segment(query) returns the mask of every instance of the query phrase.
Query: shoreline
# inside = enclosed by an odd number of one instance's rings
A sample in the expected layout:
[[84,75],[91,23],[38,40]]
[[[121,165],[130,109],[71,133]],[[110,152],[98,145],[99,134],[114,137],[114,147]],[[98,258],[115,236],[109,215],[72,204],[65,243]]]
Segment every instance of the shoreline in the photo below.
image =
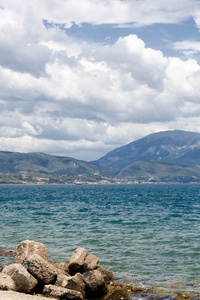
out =
[[[186,286],[182,286],[179,281],[179,284],[175,283],[164,282],[153,282],[145,283],[141,281],[137,280],[132,282],[127,283],[124,279],[120,278],[114,278],[113,284],[120,286],[126,287],[126,289],[129,289],[130,299],[142,298],[143,299],[154,299],[158,300],[166,298],[177,300],[189,300],[193,299],[196,300],[200,299],[200,282],[197,281]],[[35,295],[20,293],[13,291],[4,291],[0,290],[0,300],[5,300],[9,299],[18,300],[35,300],[50,299],[43,296],[36,294]],[[14,261],[15,250],[11,249],[6,249],[4,250],[0,250],[0,257],[9,257],[11,260],[12,256]],[[0,266],[1,272],[4,265],[2,267]],[[199,289],[199,292],[197,289],[195,292],[195,288]],[[10,295],[13,298],[9,298]]]

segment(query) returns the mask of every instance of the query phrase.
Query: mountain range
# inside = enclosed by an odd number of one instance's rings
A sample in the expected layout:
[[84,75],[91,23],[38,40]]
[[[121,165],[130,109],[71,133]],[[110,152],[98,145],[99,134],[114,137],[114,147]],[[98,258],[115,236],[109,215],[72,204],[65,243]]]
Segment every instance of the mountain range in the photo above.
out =
[[121,147],[113,150],[103,157],[98,160],[93,162],[94,164],[118,170],[123,168],[137,161],[143,161],[147,162],[152,161],[161,163],[180,164],[188,166],[200,166],[200,133],[189,132],[180,130],[173,131],[167,131],[155,133],[149,135],[145,137]]
[[42,153],[24,153],[0,151],[0,183],[76,183],[85,182],[102,183],[125,182],[200,182],[200,133],[191,132],[179,130],[173,131],[165,131],[151,134],[138,140],[113,150],[98,160],[91,162],[87,162],[68,157],[54,156]]

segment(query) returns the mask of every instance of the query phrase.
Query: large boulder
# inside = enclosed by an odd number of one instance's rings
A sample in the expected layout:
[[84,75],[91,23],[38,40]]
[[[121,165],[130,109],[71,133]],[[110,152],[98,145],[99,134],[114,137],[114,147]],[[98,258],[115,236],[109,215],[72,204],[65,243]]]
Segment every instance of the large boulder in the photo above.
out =
[[48,260],[47,249],[42,243],[35,242],[35,241],[26,240],[22,242],[16,246],[14,258],[14,262],[17,263],[25,264],[26,260],[27,260],[28,256],[35,254],[36,254],[42,257],[43,259]]
[[78,273],[76,274],[70,278],[67,278],[69,279],[63,281],[63,287],[74,290],[81,292],[81,293],[83,296],[84,299],[86,295],[86,287],[85,283],[83,279],[83,275],[79,273]]
[[58,274],[57,273],[57,277],[55,283],[56,286],[65,287],[68,281],[68,280],[72,278],[72,276],[68,275],[68,276],[62,273]]
[[113,273],[109,270],[102,267],[98,267],[97,270],[101,273],[103,277],[105,282],[107,283],[105,284],[109,284],[109,283],[114,281],[114,277]]
[[107,291],[107,287],[103,277],[101,273],[97,270],[92,270],[94,271],[88,271],[83,274],[83,279],[86,285],[86,293],[88,297],[99,297],[105,295]]
[[89,254],[85,259],[84,264],[84,268],[83,266],[84,271],[88,271],[93,270],[97,268],[97,265],[99,261],[99,258],[96,256],[92,254]]
[[9,275],[11,277],[15,284],[15,291],[20,292],[26,293],[30,293],[36,286],[38,282],[21,264],[18,264],[14,263],[6,266],[3,268],[2,273],[5,274]]
[[65,282],[70,278],[71,278],[71,274],[70,276],[63,268],[63,263],[58,263],[51,261],[49,261],[53,266],[55,269],[55,273],[56,271],[57,277],[55,283],[56,286],[64,287],[65,286]]
[[43,290],[43,294],[48,297],[54,297],[58,299],[67,300],[82,300],[83,298],[82,294],[80,292],[64,288],[56,286],[49,284],[50,285],[45,285]]
[[40,256],[36,254],[29,256],[27,260],[28,266],[28,271],[36,278],[41,281],[45,284],[47,284],[52,283],[55,279],[56,281],[57,273],[57,272],[54,266],[46,260],[44,259]]
[[76,249],[74,254],[69,258],[67,260],[65,263],[65,267],[64,268],[69,274],[73,276],[74,275],[78,272],[81,272],[83,269],[84,264],[86,256],[87,256],[87,250],[85,248],[81,248],[81,247]]
[[9,275],[4,273],[0,273],[0,290],[13,291],[17,290],[16,289],[16,288],[15,284],[13,280]]

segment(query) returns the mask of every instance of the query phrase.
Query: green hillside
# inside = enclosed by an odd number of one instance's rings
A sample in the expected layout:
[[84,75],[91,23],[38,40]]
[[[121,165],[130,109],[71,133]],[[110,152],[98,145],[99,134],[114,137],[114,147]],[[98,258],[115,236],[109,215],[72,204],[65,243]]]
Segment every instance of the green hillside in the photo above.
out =
[[155,133],[149,135],[140,139],[118,148],[110,152],[109,153],[93,163],[97,165],[119,170],[137,161],[153,161],[161,163],[167,163],[184,165],[193,166],[200,166],[200,133],[190,132],[179,130],[173,131],[167,131]]
[[40,181],[48,183],[69,183],[75,181],[92,181],[97,182],[106,176],[111,174],[112,172],[103,168],[90,163],[72,158],[67,157],[55,156],[50,155],[41,153],[22,153],[8,152],[2,151],[0,154],[0,182],[3,183],[30,182],[36,182]]
[[200,182],[200,169],[198,168],[186,166],[169,164],[164,163],[150,162],[136,162],[122,169],[114,175],[116,178],[125,180],[153,182]]

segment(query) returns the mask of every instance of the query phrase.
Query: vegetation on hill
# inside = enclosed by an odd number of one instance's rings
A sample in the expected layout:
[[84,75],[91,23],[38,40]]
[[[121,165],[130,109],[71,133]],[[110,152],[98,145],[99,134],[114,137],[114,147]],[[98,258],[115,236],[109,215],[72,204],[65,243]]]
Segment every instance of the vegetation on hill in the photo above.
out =
[[0,151],[0,183],[44,183],[48,184],[53,183],[81,183],[85,182],[90,183],[141,182],[200,182],[200,152],[200,133],[188,132],[178,130],[174,131],[169,131],[152,134],[112,151],[97,161],[93,162],[87,162],[68,157],[58,156],[54,156],[42,153],[21,153]]
[[121,147],[113,150],[103,157],[93,163],[97,165],[119,170],[137,161],[152,161],[162,163],[168,163],[185,165],[190,166],[200,166],[200,133],[196,133],[183,131],[179,130],[173,131],[168,131],[151,134],[143,138]]
[[186,166],[169,164],[165,163],[149,162],[136,162],[122,169],[114,175],[116,178],[126,180],[148,182],[186,182],[184,183],[193,182],[200,182],[200,169],[192,167]]

